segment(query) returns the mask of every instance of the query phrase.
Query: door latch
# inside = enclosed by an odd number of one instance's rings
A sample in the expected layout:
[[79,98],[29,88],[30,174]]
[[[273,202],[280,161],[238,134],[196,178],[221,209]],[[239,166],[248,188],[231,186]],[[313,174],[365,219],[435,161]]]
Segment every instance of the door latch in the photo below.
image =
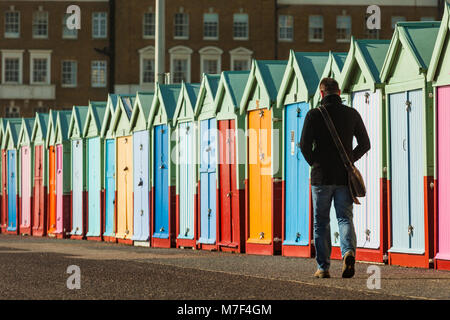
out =
[[413,236],[413,232],[414,228],[412,225],[409,225],[408,228],[408,234],[409,236]]
[[264,232],[261,232],[259,233],[260,239],[264,239]]
[[371,233],[369,229],[366,229],[365,233],[366,237],[366,241],[370,241],[370,235]]
[[405,103],[406,107],[406,111],[408,112],[411,111],[411,101],[407,100]]
[[138,186],[143,186],[143,181],[141,177],[140,180],[138,184]]
[[301,235],[298,231],[296,234],[296,240],[294,241],[298,242],[300,238]]
[[163,164],[158,168],[163,169],[165,168],[165,165]]
[[259,115],[261,119],[264,115],[264,110],[260,110]]
[[365,103],[368,104],[369,104],[369,99],[370,95],[367,91],[364,95],[365,99]]
[[299,108],[296,109],[297,116],[298,118],[301,117],[301,109]]
[[339,233],[337,232],[334,233],[335,241],[333,242],[337,243],[339,237]]
[[186,227],[185,236],[188,236],[189,230],[191,229],[187,228]]
[[161,232],[161,233],[165,231],[164,227],[161,227],[159,231]]
[[225,195],[229,198],[230,198],[232,194],[232,192],[229,192]]

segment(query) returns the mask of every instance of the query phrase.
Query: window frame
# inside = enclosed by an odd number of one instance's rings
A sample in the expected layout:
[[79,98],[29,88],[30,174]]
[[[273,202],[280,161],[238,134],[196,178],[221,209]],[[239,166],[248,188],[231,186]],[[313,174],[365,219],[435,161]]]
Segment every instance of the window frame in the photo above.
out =
[[[352,29],[352,17],[348,15],[339,15],[337,16],[336,17],[336,42],[341,43],[347,43],[351,41]],[[349,19],[349,23],[350,22],[348,26],[346,38],[338,38],[339,33],[338,32],[339,28],[339,24],[338,19],[341,18],[345,18]]]
[[[108,35],[108,12],[104,11],[99,11],[95,12],[92,12],[92,21],[91,19],[92,27],[91,25],[92,30],[91,35],[93,40],[94,39],[106,39]],[[98,18],[97,19],[98,21],[96,22],[96,15],[100,15],[105,16],[105,33],[104,35],[100,34],[95,34],[95,27],[96,23],[99,23],[102,21]],[[101,27],[97,30],[100,32],[101,31]]]
[[[68,59],[70,60],[61,60],[61,87],[66,88],[76,88],[78,85],[78,61]],[[75,72],[74,77],[75,83],[71,84],[67,84],[63,83],[64,75],[64,63],[66,62],[70,62],[75,64]]]
[[190,83],[191,81],[191,59],[193,51],[191,48],[184,46],[176,46],[170,49],[169,48],[170,60],[170,75],[171,83],[174,83],[174,60],[187,60],[186,73],[186,81],[184,82]]
[[139,72],[140,84],[141,86],[155,83],[155,79],[153,79],[153,82],[144,82],[144,60],[153,60],[154,68],[155,69],[156,67],[155,62],[155,49],[154,47],[150,45],[139,50],[139,62],[140,60],[139,67]]
[[[108,69],[107,71],[108,65],[107,60],[92,60],[91,63],[91,73],[90,71],[91,79],[91,87],[94,88],[106,88],[107,86],[108,80],[107,75],[108,77]],[[102,84],[94,83],[93,79],[94,63],[100,63],[104,64],[105,80],[104,84]]]
[[[203,16],[203,39],[206,40],[218,40],[219,38],[219,14],[217,13],[204,13]],[[207,15],[215,15],[217,19],[215,22],[216,24],[216,36],[207,36],[205,35],[206,29],[205,31],[206,25],[205,16]],[[212,22],[207,22],[210,23]]]
[[[233,36],[233,40],[244,41],[250,40],[249,39],[250,30],[249,19],[249,15],[246,13],[234,13],[233,16],[233,24],[232,26],[233,30],[232,34]],[[236,19],[237,16],[245,16],[247,17],[246,26],[246,36],[244,37],[240,36],[236,36],[236,23],[240,23],[241,22],[237,22]]]
[[[20,11],[16,10],[9,10],[4,12],[4,38],[9,39],[18,39],[20,38],[21,26],[21,16]],[[7,14],[12,14],[10,13],[17,14],[18,16],[17,22],[17,26],[18,30],[17,33],[9,33],[5,30],[7,30]]]
[[[189,33],[190,23],[189,14],[184,12],[178,12],[174,14],[174,24],[173,35],[173,39],[178,40],[188,40],[189,38]],[[187,22],[181,25],[186,27],[186,35],[181,35],[183,36],[177,35],[176,36],[177,21],[176,19],[177,15],[182,15],[187,18]]]
[[250,70],[251,66],[253,51],[250,50],[243,47],[239,47],[229,51],[230,59],[230,69],[235,72],[234,66],[234,62],[235,60],[239,60],[243,61],[246,60],[248,64],[248,70]]
[[[51,82],[51,56],[52,50],[29,50],[30,58],[30,84],[33,85],[49,85]],[[34,81],[33,77],[34,69],[34,65],[33,60],[35,59],[45,59],[47,60],[46,71],[46,81],[42,82],[38,81]]]
[[[278,17],[278,41],[283,42],[293,42],[294,40],[294,17],[293,15],[281,14]],[[291,18],[292,20],[292,27],[289,27],[285,25],[283,27],[281,24],[281,19],[282,17],[287,18]],[[291,29],[291,38],[282,38],[281,36],[281,32],[282,28],[286,30]]]
[[[16,118],[20,117],[20,106],[14,105],[10,105],[5,108],[5,117],[8,118]],[[11,108],[16,108],[17,110],[17,114],[15,113],[8,113],[8,109]]]
[[[2,75],[2,84],[7,85],[11,84],[16,85],[21,85],[23,82],[23,54],[24,50],[14,50],[2,49],[0,51],[2,58],[2,66],[1,71]],[[20,59],[19,60],[18,82],[6,82],[6,74],[5,61],[8,58]]]
[[[47,11],[43,11],[37,10],[39,11],[34,11],[32,15],[32,38],[35,39],[48,39],[49,31],[49,12]],[[38,14],[45,14],[46,18],[46,34],[44,35],[36,35],[35,32],[37,25],[35,25],[35,15],[37,15]]]
[[[308,18],[308,42],[317,43],[323,43],[324,41],[325,36],[324,23],[324,19],[323,15],[309,15]],[[315,38],[311,37],[312,33],[312,30],[310,29],[317,29],[311,27],[311,18],[313,18],[314,17],[320,17],[321,19],[322,25],[321,30],[322,30],[321,34],[321,38]]]
[[[78,39],[78,29],[70,30],[67,28],[66,19],[72,15],[70,14],[64,13],[63,15],[63,19],[62,26],[63,24],[62,33],[62,39]],[[74,31],[74,33],[69,34],[65,34],[65,30],[72,32]]]
[[[143,14],[142,31],[142,35],[143,39],[155,39],[156,31],[156,17],[155,13],[151,12],[144,12]],[[146,15],[147,15],[149,14],[153,15],[153,35],[146,35],[145,32],[146,24]],[[150,25],[151,27],[151,24]]]

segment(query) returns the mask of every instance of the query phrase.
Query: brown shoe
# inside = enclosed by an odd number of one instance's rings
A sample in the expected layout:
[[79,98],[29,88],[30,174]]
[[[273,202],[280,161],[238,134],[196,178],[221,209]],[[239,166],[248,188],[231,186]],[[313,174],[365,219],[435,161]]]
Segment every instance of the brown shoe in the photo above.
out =
[[347,251],[344,256],[343,261],[342,278],[351,278],[354,276],[355,272],[355,267],[354,269],[355,263],[355,257],[353,251]]
[[324,271],[319,269],[315,272],[314,277],[319,278],[330,278],[330,274],[328,270]]

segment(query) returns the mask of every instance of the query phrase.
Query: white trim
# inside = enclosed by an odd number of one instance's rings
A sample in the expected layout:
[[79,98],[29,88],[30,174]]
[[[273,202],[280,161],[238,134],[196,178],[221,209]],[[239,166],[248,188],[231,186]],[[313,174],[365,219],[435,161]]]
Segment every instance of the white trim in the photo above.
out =
[[[108,12],[106,11],[96,11],[91,13],[91,35],[92,39],[106,39],[108,36]],[[96,14],[105,14],[105,32],[104,36],[103,34],[98,35],[94,34],[94,15]]]
[[254,52],[250,50],[243,47],[238,47],[229,51],[230,59],[230,70],[234,70],[234,60],[247,60],[248,62],[248,67],[250,70],[251,66],[251,61],[253,53]]
[[143,65],[144,59],[153,59],[154,63],[155,61],[155,50],[154,46],[150,45],[145,47],[138,50],[140,63],[139,66],[139,85],[141,86],[148,85],[151,83],[147,82],[143,82]]
[[[23,54],[24,50],[14,50],[2,49],[4,50],[0,50],[0,52],[2,56],[2,84],[22,84],[23,80]],[[19,73],[18,82],[16,83],[6,83],[5,80],[5,58],[18,58],[19,60]]]
[[[3,18],[5,19],[4,22],[4,38],[7,39],[18,39],[20,38],[21,28],[21,12],[17,10],[15,10],[14,9],[13,5],[11,9],[7,11],[4,12]],[[7,33],[6,30],[6,14],[9,13],[18,13],[18,32],[17,34]]]
[[[30,58],[30,84],[35,85],[47,85],[51,83],[51,56],[52,50],[29,50]],[[33,81],[33,73],[34,69],[33,60],[34,58],[42,59],[46,59],[47,61],[47,74],[46,81],[44,82],[37,82]]]
[[176,59],[186,59],[187,61],[186,81],[184,82],[190,83],[191,81],[191,56],[193,52],[193,50],[188,47],[184,46],[176,46],[170,49],[169,48],[170,60],[170,73],[171,83],[173,83],[173,74],[174,76],[173,67],[173,61]]
[[[156,15],[153,11],[152,13],[149,9],[149,11],[143,13],[142,16],[142,38],[145,39],[155,39],[156,29]],[[152,35],[145,35],[145,15],[147,14],[153,14],[154,18],[154,25],[153,23],[154,29],[154,34]]]
[[[41,5],[38,11],[33,11],[32,16],[32,26],[31,24],[32,30],[32,38],[35,39],[48,39],[49,35],[49,12],[47,11],[43,11],[42,7]],[[35,35],[34,32],[34,15],[37,13],[46,13],[46,21],[47,31],[46,35]]]
[[199,50],[200,58],[200,79],[202,75],[201,74],[206,73],[203,67],[204,60],[216,60],[217,62],[217,69],[215,73],[213,74],[219,74],[221,71],[221,57],[224,51],[217,47],[213,46],[207,46]]

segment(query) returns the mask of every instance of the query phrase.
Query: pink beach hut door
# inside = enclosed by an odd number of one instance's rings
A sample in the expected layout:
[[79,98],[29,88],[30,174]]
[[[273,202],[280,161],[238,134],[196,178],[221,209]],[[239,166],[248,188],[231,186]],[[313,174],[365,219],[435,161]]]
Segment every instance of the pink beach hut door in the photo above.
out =
[[437,100],[438,104],[437,109],[437,126],[438,148],[437,174],[438,186],[438,233],[437,237],[438,241],[437,246],[437,259],[450,260],[450,196],[450,135],[450,86],[444,86],[437,89]]
[[21,162],[22,166],[21,187],[22,188],[21,193],[22,206],[21,215],[21,227],[28,228],[30,227],[31,219],[31,162],[30,147],[24,146],[21,150],[21,157],[22,161]]
[[60,144],[56,146],[56,220],[57,218],[56,227],[56,233],[63,233],[63,170],[62,172],[63,166],[63,146],[64,145]]

